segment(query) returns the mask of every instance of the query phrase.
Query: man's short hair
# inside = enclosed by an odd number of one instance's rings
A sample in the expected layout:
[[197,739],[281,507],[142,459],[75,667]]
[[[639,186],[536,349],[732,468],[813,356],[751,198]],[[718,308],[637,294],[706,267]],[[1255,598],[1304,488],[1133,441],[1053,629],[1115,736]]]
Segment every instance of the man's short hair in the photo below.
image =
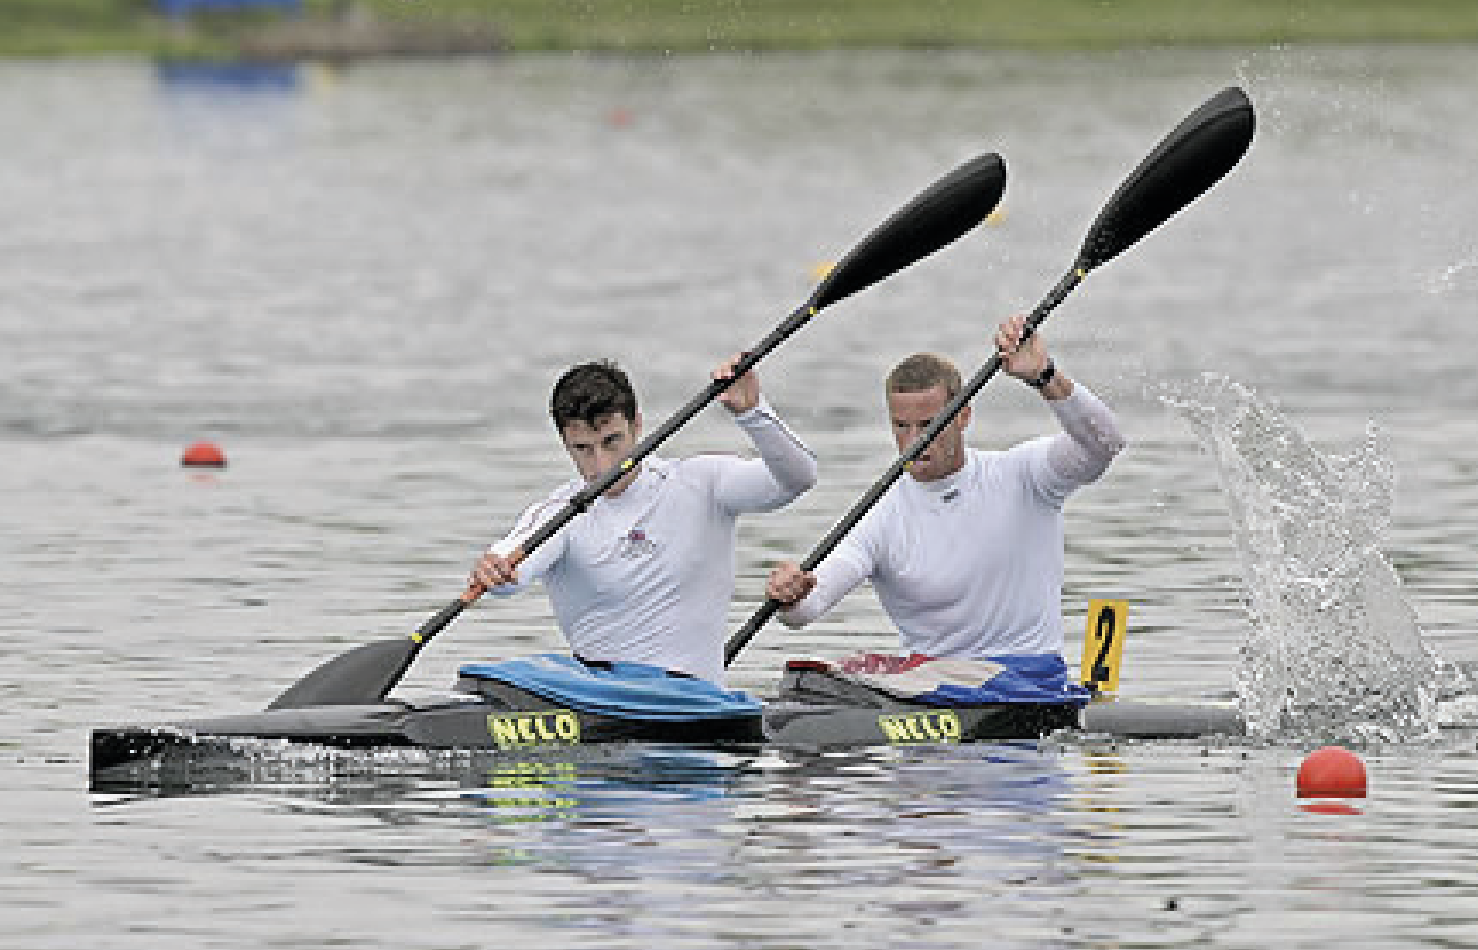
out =
[[931,353],[919,353],[908,357],[895,366],[886,378],[885,389],[887,393],[911,393],[922,392],[938,386],[943,386],[947,398],[953,399],[962,389],[962,375],[952,362],[945,358]]
[[557,430],[563,433],[566,426],[575,421],[582,421],[594,428],[598,419],[607,415],[618,413],[629,422],[635,420],[637,413],[637,402],[634,390],[626,374],[611,360],[601,360],[575,366],[565,372],[555,384],[550,401],[550,413]]

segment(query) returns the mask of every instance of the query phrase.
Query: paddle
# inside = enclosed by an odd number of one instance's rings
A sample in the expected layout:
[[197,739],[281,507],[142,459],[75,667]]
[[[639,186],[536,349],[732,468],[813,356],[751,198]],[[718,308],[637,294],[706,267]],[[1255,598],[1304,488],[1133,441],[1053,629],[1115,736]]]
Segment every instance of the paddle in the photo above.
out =
[[[1229,87],[1206,101],[1169,133],[1115,191],[1092,225],[1070,270],[1027,317],[1023,340],[1056,308],[1090,271],[1114,258],[1210,188],[1236,165],[1250,145],[1255,124],[1252,106],[1242,89]],[[997,373],[1003,362],[997,353],[942,410],[924,431],[801,562],[800,570],[813,571],[984,385]],[[781,603],[769,597],[726,644],[725,665],[729,665],[766,622],[782,607]]]
[[[584,510],[709,403],[824,308],[866,288],[947,246],[983,221],[998,203],[1005,187],[1005,165],[998,154],[989,153],[970,160],[930,186],[870,233],[831,270],[807,301],[736,362],[732,378],[713,381],[667,421],[639,443],[627,457],[581,491],[518,547],[520,561]],[[270,703],[269,710],[379,702],[398,683],[425,645],[484,592],[474,584],[422,625],[411,637],[365,644],[329,660],[301,679]]]

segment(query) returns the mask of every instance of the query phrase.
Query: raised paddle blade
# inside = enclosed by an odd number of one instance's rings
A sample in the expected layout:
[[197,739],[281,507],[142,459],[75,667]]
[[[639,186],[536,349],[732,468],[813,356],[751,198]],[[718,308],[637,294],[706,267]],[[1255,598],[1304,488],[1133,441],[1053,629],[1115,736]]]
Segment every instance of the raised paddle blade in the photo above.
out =
[[948,245],[979,224],[995,209],[1003,194],[1006,181],[1005,163],[999,154],[989,153],[972,159],[939,180],[882,223],[837,264],[818,287],[810,302],[817,311],[880,281]]
[[267,708],[271,710],[333,705],[371,704],[380,702],[399,679],[415,655],[417,647],[413,640],[406,638],[372,642],[352,649],[325,662],[304,676],[275,699]]
[[1246,94],[1238,87],[1228,87],[1203,103],[1162,140],[1117,189],[1094,222],[1082,246],[1078,266],[1089,271],[1121,253],[1197,198],[1235,167],[1250,146],[1255,126],[1254,110]]

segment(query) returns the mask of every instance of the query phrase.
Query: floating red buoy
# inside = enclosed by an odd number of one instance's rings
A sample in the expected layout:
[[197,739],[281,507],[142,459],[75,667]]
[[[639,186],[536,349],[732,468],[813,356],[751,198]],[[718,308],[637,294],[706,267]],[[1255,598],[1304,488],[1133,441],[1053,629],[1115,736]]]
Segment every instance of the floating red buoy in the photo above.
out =
[[1360,758],[1350,751],[1338,746],[1327,746],[1316,750],[1308,755],[1300,766],[1296,781],[1298,797],[1333,797],[1362,798],[1367,796],[1367,778],[1364,764]]
[[203,441],[194,443],[186,448],[182,455],[180,465],[190,467],[205,467],[222,468],[226,466],[226,458],[222,450],[212,442]]

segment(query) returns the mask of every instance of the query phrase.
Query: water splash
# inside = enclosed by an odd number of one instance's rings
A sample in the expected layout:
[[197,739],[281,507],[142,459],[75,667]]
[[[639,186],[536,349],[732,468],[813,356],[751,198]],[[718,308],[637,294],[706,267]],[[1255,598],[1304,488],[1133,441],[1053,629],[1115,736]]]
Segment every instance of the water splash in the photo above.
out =
[[1436,296],[1457,294],[1465,290],[1463,285],[1478,279],[1478,254],[1468,258],[1443,267],[1427,275],[1424,281],[1424,289],[1430,294]]
[[1372,743],[1424,741],[1437,737],[1439,694],[1464,691],[1463,674],[1427,646],[1395,571],[1379,549],[1380,538],[1389,524],[1395,495],[1395,467],[1374,425],[1348,456],[1323,455],[1277,410],[1248,388],[1210,373],[1198,380],[1157,384],[1151,395],[1180,412],[1214,462],[1226,497],[1245,580],[1252,632],[1242,651],[1238,695],[1250,735],[1269,741]]

